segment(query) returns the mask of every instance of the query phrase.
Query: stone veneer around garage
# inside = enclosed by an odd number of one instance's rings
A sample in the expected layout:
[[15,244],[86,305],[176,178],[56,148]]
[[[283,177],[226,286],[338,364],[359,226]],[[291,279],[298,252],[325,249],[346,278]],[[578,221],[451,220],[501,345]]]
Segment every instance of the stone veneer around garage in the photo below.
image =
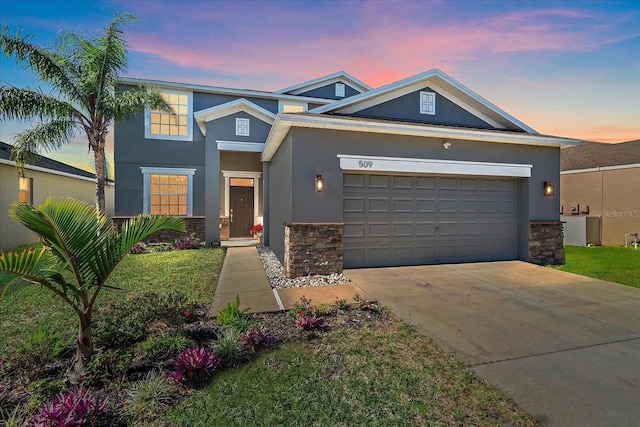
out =
[[326,275],[343,272],[343,223],[284,223],[285,231],[284,271],[286,277],[291,278],[313,275]]
[[541,265],[561,265],[565,264],[565,259],[563,241],[563,223],[560,221],[531,221],[529,229],[529,262]]

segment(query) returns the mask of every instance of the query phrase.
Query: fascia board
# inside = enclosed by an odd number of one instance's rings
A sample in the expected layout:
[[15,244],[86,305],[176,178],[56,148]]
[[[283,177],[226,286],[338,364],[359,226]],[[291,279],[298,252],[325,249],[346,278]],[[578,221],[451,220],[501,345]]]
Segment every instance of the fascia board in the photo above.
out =
[[251,97],[278,100],[291,100],[304,101],[319,104],[324,104],[333,102],[335,101],[321,98],[307,97],[255,90],[226,88],[221,87],[182,83],[133,78],[121,78],[116,84],[136,85],[135,86],[143,85],[170,89],[187,90],[203,93],[212,93],[221,94],[244,97]]
[[282,94],[291,92],[294,94],[310,90],[342,80],[357,88],[361,92],[366,92],[372,90],[370,86],[343,71],[341,71],[298,84],[276,91],[276,93],[282,93]]
[[279,114],[267,138],[262,157],[264,161],[270,161],[292,126],[349,131],[437,138],[453,140],[466,140],[512,144],[556,147],[580,145],[582,141],[573,139],[525,133],[519,134],[503,132],[461,128],[445,128],[423,125],[376,122],[348,119],[330,116],[313,117],[305,116],[297,116],[289,114]]
[[203,135],[206,135],[206,122],[230,115],[242,111],[247,113],[271,125],[275,119],[276,115],[273,113],[243,98],[195,112],[194,117]]
[[575,174],[593,172],[597,172],[613,170],[630,169],[640,168],[640,163],[636,163],[634,164],[618,165],[599,167],[590,168],[582,169],[577,169],[561,171],[560,174],[563,175]]

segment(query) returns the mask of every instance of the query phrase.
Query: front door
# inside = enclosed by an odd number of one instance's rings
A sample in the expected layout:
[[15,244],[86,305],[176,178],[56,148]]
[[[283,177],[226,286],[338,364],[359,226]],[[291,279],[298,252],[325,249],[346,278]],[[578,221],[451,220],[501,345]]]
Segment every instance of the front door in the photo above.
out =
[[254,188],[243,186],[231,186],[229,194],[229,210],[230,232],[230,237],[250,237],[250,230],[253,226],[254,210]]

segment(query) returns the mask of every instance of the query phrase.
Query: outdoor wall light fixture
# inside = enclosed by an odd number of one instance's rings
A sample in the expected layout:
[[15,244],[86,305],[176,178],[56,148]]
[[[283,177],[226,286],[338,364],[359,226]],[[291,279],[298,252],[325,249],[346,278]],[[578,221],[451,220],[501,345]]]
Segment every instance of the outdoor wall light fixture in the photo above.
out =
[[554,187],[552,183],[550,182],[546,182],[545,180],[543,187],[545,197],[550,197],[554,195]]
[[446,151],[447,150],[451,147],[452,144],[450,142],[446,141],[443,143],[443,147]]
[[315,188],[316,192],[323,192],[324,190],[324,180],[321,174],[316,174],[315,181]]

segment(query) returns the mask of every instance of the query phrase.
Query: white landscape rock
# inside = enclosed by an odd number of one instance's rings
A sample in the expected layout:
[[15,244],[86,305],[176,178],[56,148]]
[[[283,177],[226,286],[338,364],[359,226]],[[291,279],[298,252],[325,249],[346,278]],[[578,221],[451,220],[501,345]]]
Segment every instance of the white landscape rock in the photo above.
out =
[[267,248],[261,246],[257,248],[259,255],[272,288],[280,289],[287,288],[295,288],[333,285],[353,283],[345,274],[318,275],[312,276],[304,276],[293,279],[288,279],[284,274],[283,266],[273,252]]

